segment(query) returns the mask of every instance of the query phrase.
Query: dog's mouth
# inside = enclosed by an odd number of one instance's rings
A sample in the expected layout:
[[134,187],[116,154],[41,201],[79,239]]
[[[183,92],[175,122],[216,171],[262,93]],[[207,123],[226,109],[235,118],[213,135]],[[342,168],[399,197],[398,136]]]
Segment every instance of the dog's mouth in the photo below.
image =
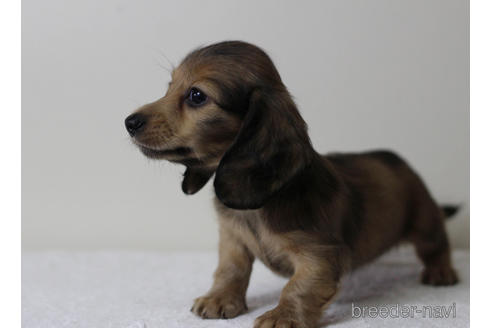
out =
[[178,147],[166,149],[158,150],[139,144],[137,144],[143,154],[148,157],[154,159],[163,159],[167,160],[171,162],[182,164],[188,166],[194,166],[199,165],[204,163],[198,158],[193,156],[193,150],[189,147]]
[[154,158],[166,158],[183,157],[188,156],[192,153],[192,149],[188,147],[177,147],[166,149],[155,149],[145,146],[141,144],[137,144],[138,148],[139,147],[143,154],[149,157]]
[[192,153],[192,149],[188,147],[177,147],[168,149],[158,150],[153,149],[139,144],[140,145],[138,145],[144,154],[148,156],[164,157],[169,156],[186,156]]

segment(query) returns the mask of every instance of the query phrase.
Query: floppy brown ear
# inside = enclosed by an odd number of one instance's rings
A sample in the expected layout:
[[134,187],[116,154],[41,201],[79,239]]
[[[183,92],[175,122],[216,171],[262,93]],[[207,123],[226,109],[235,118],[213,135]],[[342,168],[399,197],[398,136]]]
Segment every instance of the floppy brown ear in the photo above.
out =
[[307,133],[306,125],[299,113],[287,90],[257,89],[253,91],[249,99],[249,105],[241,128],[233,144],[223,157],[217,169],[214,184],[216,195],[223,204],[233,209],[256,209],[262,207],[268,199],[309,163],[313,151]]

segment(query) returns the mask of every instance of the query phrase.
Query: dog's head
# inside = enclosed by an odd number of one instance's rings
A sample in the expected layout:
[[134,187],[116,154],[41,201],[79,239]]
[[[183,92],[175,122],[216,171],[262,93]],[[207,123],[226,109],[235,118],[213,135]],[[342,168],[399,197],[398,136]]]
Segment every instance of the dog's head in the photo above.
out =
[[266,201],[310,162],[312,150],[306,126],[272,62],[265,52],[253,45],[237,41],[228,41],[198,49],[190,53],[172,73],[172,80],[164,97],[139,109],[125,120],[125,125],[134,142],[147,157],[158,159],[164,159],[187,166],[182,186],[184,193],[192,194],[201,189],[215,172],[214,186],[217,197],[228,207],[239,209],[254,209],[263,206]]

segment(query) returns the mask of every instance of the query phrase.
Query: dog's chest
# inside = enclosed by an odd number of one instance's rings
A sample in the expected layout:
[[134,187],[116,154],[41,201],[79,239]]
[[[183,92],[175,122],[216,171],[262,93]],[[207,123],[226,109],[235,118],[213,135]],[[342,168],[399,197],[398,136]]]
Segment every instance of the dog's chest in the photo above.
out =
[[278,274],[285,276],[291,276],[295,270],[293,266],[287,240],[280,235],[271,233],[263,222],[261,211],[257,210],[250,210],[244,211],[234,210],[223,207],[218,211],[222,214],[220,224],[227,225],[237,237],[251,252],[254,256],[262,261],[265,265]]

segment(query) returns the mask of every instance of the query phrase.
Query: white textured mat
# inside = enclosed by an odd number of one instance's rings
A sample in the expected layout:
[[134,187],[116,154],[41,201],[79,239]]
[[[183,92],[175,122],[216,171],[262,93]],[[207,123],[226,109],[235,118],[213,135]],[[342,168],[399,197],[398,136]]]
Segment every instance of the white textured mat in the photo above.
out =
[[[223,320],[205,320],[195,317],[189,310],[194,299],[207,291],[210,286],[217,259],[216,254],[211,252],[181,253],[88,252],[82,253],[60,252],[28,252],[23,254],[22,265],[22,323],[25,328],[85,327],[89,328],[108,327],[128,328],[221,327],[252,327],[255,318],[276,305],[285,280],[274,275],[260,263],[256,261],[247,297],[249,312],[235,319]],[[431,287],[419,285],[418,278],[421,267],[411,249],[405,247],[392,251],[375,262],[353,273],[344,280],[342,290],[335,301],[325,313],[322,326],[339,327],[469,327],[469,253],[465,251],[454,251],[453,260],[461,280],[458,285],[450,287]],[[403,306],[414,307],[414,318],[395,318],[370,318],[367,311],[363,319],[358,310],[365,306],[378,306],[378,311],[384,311],[384,306],[395,315],[397,303],[401,312]],[[429,318],[430,314],[443,316],[454,303],[456,310],[449,313],[450,318]],[[445,306],[444,312],[432,306]],[[353,313],[361,317],[354,319]],[[434,308],[421,308],[425,305]],[[423,309],[424,314],[416,312]]]

